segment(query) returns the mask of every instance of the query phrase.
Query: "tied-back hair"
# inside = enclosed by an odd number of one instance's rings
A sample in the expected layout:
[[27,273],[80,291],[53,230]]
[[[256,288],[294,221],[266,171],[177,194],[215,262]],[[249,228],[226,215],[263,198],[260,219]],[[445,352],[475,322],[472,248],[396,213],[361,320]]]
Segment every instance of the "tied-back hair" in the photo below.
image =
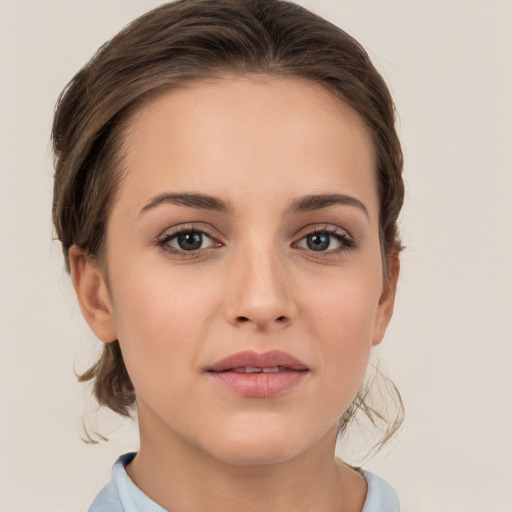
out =
[[[53,219],[57,235],[62,244],[66,267],[69,272],[69,249],[76,245],[101,265],[104,255],[106,226],[122,176],[122,141],[128,124],[135,111],[158,94],[202,80],[233,76],[265,75],[275,77],[301,79],[320,85],[357,111],[372,136],[376,164],[374,172],[380,201],[379,223],[385,287],[388,279],[389,258],[401,250],[397,221],[404,199],[402,151],[395,127],[394,105],[386,84],[359,43],[344,31],[298,5],[283,0],[179,0],[156,8],[132,22],[103,46],[69,83],[58,100],[52,132],[55,160]],[[130,416],[135,404],[136,394],[125,366],[118,340],[105,344],[100,359],[79,377],[80,381],[93,381],[94,395],[99,403],[124,416]],[[403,406],[397,388],[389,381],[392,402],[398,404],[393,418],[386,417],[369,400],[369,390],[363,386],[352,404],[339,421],[339,434],[343,434],[359,410],[375,424],[382,423],[388,425],[381,445],[396,431],[403,418]]]

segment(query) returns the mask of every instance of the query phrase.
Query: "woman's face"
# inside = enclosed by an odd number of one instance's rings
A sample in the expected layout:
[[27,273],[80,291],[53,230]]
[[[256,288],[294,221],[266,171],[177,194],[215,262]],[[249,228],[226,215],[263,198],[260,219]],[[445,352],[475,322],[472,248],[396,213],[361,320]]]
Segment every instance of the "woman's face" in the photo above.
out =
[[187,447],[202,455],[238,464],[258,464],[288,460],[326,442],[333,446],[338,419],[355,397],[364,375],[372,345],[379,343],[391,315],[394,285],[384,292],[379,236],[379,209],[371,138],[357,113],[320,87],[300,80],[253,76],[202,82],[163,94],[142,107],[129,124],[123,148],[123,177],[107,228],[108,295],[105,299],[111,329],[109,337],[100,328],[100,337],[119,340],[128,372],[136,389],[142,448],[148,443]]

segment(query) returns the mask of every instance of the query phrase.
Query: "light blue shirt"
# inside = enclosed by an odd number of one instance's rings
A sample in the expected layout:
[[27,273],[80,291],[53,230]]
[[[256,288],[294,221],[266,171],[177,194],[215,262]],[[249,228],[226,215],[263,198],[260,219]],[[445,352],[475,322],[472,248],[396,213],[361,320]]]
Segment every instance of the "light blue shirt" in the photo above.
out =
[[[136,453],[129,453],[120,457],[113,467],[111,480],[98,494],[87,512],[168,512],[153,501],[140,490],[131,480],[125,471],[125,467],[134,457]],[[399,500],[395,490],[385,481],[379,477],[367,471],[361,471],[368,484],[367,496],[362,512],[400,512]]]

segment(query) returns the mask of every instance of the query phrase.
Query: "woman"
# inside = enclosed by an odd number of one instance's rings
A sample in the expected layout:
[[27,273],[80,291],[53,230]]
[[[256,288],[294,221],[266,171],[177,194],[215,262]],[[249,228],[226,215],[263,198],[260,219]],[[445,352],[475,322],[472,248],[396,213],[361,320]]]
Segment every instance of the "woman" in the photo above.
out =
[[112,480],[100,493],[89,510],[335,510],[354,511],[398,510],[398,500],[390,486],[374,475],[348,466],[333,458],[337,435],[342,434],[358,409],[376,415],[366,403],[362,385],[372,346],[380,343],[392,314],[401,251],[396,221],[403,201],[402,156],[394,125],[393,103],[385,84],[358,43],[341,30],[296,5],[275,0],[186,0],[164,5],[134,21],[108,44],[75,76],[59,100],[53,133],[56,161],[53,217],[82,312],[93,331],[105,344],[101,358],[81,379],[94,381],[94,391],[99,403],[128,416],[136,403],[140,434],[139,453],[123,456],[114,467]]

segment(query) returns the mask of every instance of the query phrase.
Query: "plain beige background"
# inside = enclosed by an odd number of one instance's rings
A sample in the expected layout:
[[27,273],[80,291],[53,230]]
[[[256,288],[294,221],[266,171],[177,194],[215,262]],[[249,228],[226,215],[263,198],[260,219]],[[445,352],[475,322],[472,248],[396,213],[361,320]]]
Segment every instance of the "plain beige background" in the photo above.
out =
[[[512,160],[512,2],[508,0],[300,0],[302,4],[332,20],[360,40],[386,78],[396,98],[406,159],[407,202],[402,223],[406,249],[395,317],[379,355],[403,394],[407,410],[407,422],[394,445],[364,464],[387,479],[398,489],[404,512],[512,512]],[[108,415],[96,417],[105,432],[111,432],[112,443],[90,446],[80,442],[81,411],[90,406],[85,388],[76,383],[72,367],[83,369],[99,347],[80,317],[63,264],[58,243],[53,243],[50,216],[52,173],[49,140],[52,112],[58,93],[96,48],[134,17],[161,3],[156,0],[0,0],[0,392],[0,512],[38,512],[83,511],[109,477],[110,467],[120,453],[138,448],[134,422],[123,423]]]

